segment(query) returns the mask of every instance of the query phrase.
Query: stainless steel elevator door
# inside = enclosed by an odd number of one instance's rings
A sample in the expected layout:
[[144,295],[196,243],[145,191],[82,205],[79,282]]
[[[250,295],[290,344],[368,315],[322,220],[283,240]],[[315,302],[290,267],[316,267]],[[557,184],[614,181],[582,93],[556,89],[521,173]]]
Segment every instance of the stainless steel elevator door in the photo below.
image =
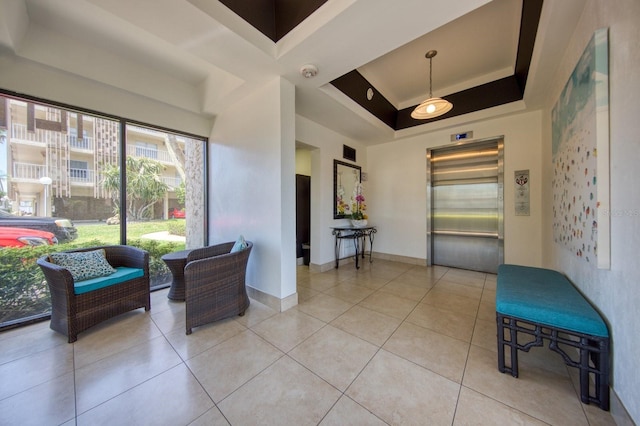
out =
[[428,154],[430,190],[430,213],[428,230],[431,264],[495,273],[503,258],[502,243],[502,178],[501,141],[495,139],[491,141],[431,150]]

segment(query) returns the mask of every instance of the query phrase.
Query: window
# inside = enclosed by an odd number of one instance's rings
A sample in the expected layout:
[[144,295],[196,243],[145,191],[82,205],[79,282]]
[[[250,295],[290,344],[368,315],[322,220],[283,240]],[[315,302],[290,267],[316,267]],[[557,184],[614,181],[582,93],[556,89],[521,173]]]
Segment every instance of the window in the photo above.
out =
[[89,181],[88,177],[89,177],[88,163],[86,161],[70,160],[69,171],[69,175],[71,180],[85,182]]
[[[189,240],[189,248],[206,245],[206,220],[189,220],[189,211],[205,212],[206,139],[138,124],[132,125],[122,118],[106,116],[40,100],[21,98],[0,93],[0,131],[0,194],[3,209],[9,216],[8,220],[23,215],[37,216],[49,224],[64,224],[64,229],[52,228],[59,232],[57,245],[34,247],[29,251],[19,247],[0,247],[0,329],[28,319],[45,318],[50,310],[49,291],[35,259],[44,254],[65,249],[72,242],[74,248],[105,244],[126,244],[138,246],[150,252],[151,289],[166,287],[171,283],[171,274],[160,258],[163,254],[184,249]],[[169,220],[169,208],[183,211],[185,219]],[[121,164],[126,164],[126,187],[121,187]],[[0,234],[11,224],[0,222]]]

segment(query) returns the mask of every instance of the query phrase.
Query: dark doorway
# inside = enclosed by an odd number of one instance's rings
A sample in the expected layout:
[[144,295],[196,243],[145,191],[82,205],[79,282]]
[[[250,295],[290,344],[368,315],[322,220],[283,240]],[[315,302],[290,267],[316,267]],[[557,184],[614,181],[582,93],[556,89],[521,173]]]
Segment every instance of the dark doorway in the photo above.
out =
[[310,176],[296,174],[296,244],[297,258],[303,257],[303,244],[306,250],[310,250],[308,247],[310,243],[310,223],[311,189]]

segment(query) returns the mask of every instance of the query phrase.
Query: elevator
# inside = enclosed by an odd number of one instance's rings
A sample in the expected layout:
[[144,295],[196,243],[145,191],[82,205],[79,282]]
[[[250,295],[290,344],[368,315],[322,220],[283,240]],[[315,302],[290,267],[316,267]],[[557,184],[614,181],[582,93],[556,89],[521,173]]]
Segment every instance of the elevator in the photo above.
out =
[[483,272],[496,273],[498,265],[502,263],[504,258],[503,193],[503,137],[480,141],[465,143],[427,150],[427,256],[428,264],[446,266]]

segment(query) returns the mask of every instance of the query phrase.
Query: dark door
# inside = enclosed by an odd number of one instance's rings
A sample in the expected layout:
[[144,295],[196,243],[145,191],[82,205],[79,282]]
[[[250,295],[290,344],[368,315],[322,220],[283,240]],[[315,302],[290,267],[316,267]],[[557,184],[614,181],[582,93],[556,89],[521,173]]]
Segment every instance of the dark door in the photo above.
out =
[[310,176],[296,174],[296,247],[297,257],[299,258],[303,257],[302,245],[310,243],[310,207],[311,201]]

